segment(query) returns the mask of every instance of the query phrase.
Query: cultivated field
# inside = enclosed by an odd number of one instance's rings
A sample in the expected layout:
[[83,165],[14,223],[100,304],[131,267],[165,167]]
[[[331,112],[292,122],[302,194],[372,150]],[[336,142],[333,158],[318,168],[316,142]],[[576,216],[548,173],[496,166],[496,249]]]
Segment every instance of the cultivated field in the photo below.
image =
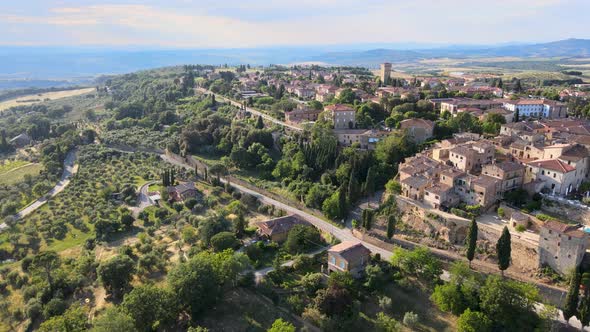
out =
[[67,90],[50,92],[23,96],[16,98],[0,102],[0,111],[6,110],[11,107],[18,106],[29,105],[37,103],[48,100],[55,100],[63,98],[75,96],[91,92],[95,90],[94,88],[83,88],[81,89]]

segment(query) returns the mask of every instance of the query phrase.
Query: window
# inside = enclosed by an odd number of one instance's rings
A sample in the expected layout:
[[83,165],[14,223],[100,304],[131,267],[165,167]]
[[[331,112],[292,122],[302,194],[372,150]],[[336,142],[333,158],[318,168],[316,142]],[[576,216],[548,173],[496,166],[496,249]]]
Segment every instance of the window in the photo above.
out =
[[345,262],[343,261],[340,262],[340,267],[343,269],[345,269]]
[[553,177],[556,178],[556,173],[555,174],[554,172]]
[[331,259],[331,263],[335,265],[336,263],[335,257],[332,256],[330,259]]

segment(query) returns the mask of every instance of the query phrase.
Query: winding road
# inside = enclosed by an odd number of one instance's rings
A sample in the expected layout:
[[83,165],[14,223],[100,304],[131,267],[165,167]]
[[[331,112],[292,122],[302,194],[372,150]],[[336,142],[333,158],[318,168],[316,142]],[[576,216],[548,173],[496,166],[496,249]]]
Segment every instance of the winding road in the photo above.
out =
[[[268,121],[279,125],[283,127],[291,129],[297,131],[304,131],[301,127],[296,126],[277,119],[269,115],[249,107],[245,107],[246,111],[252,114],[260,116],[264,119]],[[238,102],[206,89],[198,87],[194,89],[201,93],[206,94],[210,94],[215,95],[216,100],[221,100],[229,103],[234,106],[239,107],[244,106]]]
[[[78,169],[78,165],[75,163],[77,159],[77,151],[73,150],[68,153],[64,161],[64,169],[61,177],[59,182],[46,194],[32,203],[27,206],[13,216],[14,220],[18,220],[23,218],[30,214],[42,206],[47,203],[48,199],[54,197],[65,189],[70,183],[72,176],[77,173]],[[0,225],[0,232],[9,227],[5,222]]]

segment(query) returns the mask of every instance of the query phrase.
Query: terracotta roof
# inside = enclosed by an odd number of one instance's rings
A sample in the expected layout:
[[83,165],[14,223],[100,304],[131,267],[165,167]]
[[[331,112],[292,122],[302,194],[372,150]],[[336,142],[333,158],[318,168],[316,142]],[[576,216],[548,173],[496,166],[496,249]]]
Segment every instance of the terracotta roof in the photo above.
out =
[[266,221],[255,223],[264,235],[271,236],[275,234],[280,234],[289,232],[295,225],[305,225],[309,224],[295,215],[290,215],[286,216],[273,219]]
[[428,183],[428,179],[425,178],[421,176],[415,176],[404,179],[400,182],[403,184],[404,184],[408,185],[412,187],[419,188],[426,185]]
[[340,104],[332,104],[334,105],[329,105],[324,108],[325,110],[333,112],[354,111],[355,110],[351,107],[346,105]]
[[485,175],[481,175],[472,181],[472,184],[479,185],[486,187],[497,184],[501,180]]
[[400,122],[400,128],[405,129],[403,128],[414,127],[427,127],[431,129],[434,128],[434,122],[432,121],[420,118],[410,118],[412,119],[407,119]]
[[437,183],[432,186],[425,189],[425,191],[435,194],[441,195],[439,194],[446,192],[451,189],[452,189],[452,187],[442,183]]
[[363,243],[357,242],[349,241],[345,241],[331,247],[328,251],[329,253],[333,253],[337,254],[347,261],[353,261],[357,260],[362,257],[370,255],[371,251],[362,244]]
[[566,173],[570,172],[575,171],[575,167],[572,166],[565,163],[558,159],[551,159],[547,160],[539,160],[533,161],[528,163],[529,165],[558,172],[561,173]]
[[543,227],[556,232],[568,235],[573,237],[582,238],[587,236],[587,233],[584,232],[578,229],[578,227],[573,225],[570,225],[556,221],[551,220],[544,223]]
[[176,186],[171,186],[167,188],[168,193],[172,192],[176,192],[180,194],[190,190],[196,190],[195,186],[193,182],[185,182],[187,183],[183,183]]
[[562,154],[559,158],[559,159],[575,161],[585,158],[589,156],[589,153],[587,148],[581,145],[574,145],[569,149],[562,153]]

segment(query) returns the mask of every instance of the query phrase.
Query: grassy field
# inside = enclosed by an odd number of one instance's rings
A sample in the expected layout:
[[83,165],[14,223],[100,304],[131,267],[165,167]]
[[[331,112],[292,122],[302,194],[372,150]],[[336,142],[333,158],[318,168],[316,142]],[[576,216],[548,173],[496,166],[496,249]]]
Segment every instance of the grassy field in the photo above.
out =
[[21,160],[3,160],[5,161],[0,161],[0,174],[7,172],[19,167],[29,164],[29,162]]
[[69,90],[50,92],[23,96],[16,98],[0,102],[0,111],[5,110],[12,107],[17,106],[29,105],[41,102],[47,100],[55,100],[63,98],[75,96],[83,94],[88,93],[95,90],[94,88],[83,88],[81,89]]
[[13,168],[9,170],[4,172],[0,168],[0,184],[11,185],[23,181],[25,176],[28,175],[35,176],[39,174],[43,168],[42,164],[34,163],[25,163],[25,164]]

